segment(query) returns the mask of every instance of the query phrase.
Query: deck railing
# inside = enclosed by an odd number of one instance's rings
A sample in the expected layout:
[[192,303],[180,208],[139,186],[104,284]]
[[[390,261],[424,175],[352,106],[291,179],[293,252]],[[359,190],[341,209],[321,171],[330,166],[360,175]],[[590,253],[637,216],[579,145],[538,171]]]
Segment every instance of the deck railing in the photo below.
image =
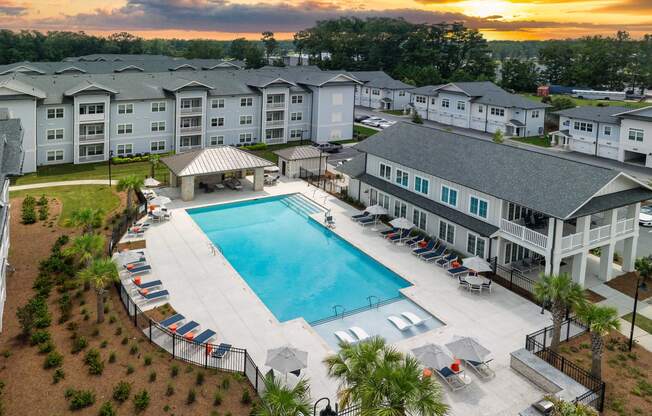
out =
[[526,227],[503,218],[501,221],[501,230],[510,235],[518,238],[523,241],[527,242],[543,249],[547,249],[548,245],[548,236],[530,229]]
[[602,226],[589,230],[589,235],[588,244],[592,244],[609,238],[611,233],[611,223],[606,225]]

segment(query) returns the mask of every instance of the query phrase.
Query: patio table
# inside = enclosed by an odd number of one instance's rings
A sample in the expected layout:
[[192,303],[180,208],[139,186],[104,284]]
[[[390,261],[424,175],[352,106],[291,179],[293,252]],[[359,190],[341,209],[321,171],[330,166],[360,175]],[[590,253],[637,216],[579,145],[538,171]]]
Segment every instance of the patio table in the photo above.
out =
[[469,290],[475,290],[479,292],[482,290],[482,284],[485,284],[489,282],[485,278],[481,276],[468,275],[464,279],[469,285]]

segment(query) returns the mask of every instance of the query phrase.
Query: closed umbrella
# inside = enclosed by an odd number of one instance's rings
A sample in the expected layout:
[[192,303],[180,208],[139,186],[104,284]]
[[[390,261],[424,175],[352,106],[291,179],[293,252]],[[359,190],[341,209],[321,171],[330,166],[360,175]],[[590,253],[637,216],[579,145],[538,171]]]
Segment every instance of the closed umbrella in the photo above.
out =
[[123,265],[140,260],[141,256],[143,255],[139,253],[136,251],[132,250],[128,250],[124,249],[126,250],[121,251],[118,255],[119,262]]
[[464,266],[479,273],[484,272],[488,272],[493,270],[490,264],[482,258],[476,256],[474,257],[464,258],[462,262]]
[[370,215],[385,215],[388,213],[387,209],[386,209],[380,205],[379,206],[378,204],[367,207],[366,210]]
[[270,173],[279,172],[279,170],[280,170],[278,166],[269,166],[264,168],[264,172]]
[[439,370],[443,368],[448,367],[455,361],[441,346],[434,344],[427,344],[421,347],[413,349],[412,352],[422,365]]
[[489,350],[483,346],[476,340],[470,337],[461,337],[454,341],[446,344],[446,347],[454,354],[456,358],[476,362],[486,362],[491,354]]
[[160,181],[159,181],[154,178],[149,177],[144,180],[144,186],[149,187],[156,187],[160,185]]
[[163,196],[158,196],[149,201],[150,206],[151,205],[160,206],[164,206],[172,201],[171,200],[171,199],[167,197]]
[[400,217],[390,221],[390,225],[395,228],[402,229],[411,229],[415,226],[412,222],[405,218]]
[[286,374],[290,372],[302,369],[307,367],[307,361],[308,353],[289,346],[285,346],[268,350],[267,353],[266,365],[282,373]]

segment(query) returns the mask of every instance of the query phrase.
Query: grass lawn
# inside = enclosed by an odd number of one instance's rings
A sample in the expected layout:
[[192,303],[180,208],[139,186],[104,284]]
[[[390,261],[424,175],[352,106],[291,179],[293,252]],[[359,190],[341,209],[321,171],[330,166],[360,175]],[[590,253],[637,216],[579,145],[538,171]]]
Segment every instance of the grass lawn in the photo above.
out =
[[67,219],[70,218],[71,213],[80,208],[84,208],[89,207],[102,209],[107,215],[120,206],[120,197],[116,194],[114,188],[110,193],[107,186],[93,185],[78,185],[74,186],[63,186],[10,192],[10,198],[23,197],[29,194],[38,199],[42,194],[49,198],[55,198],[60,201],[63,206],[61,214],[58,222],[60,226],[65,226]]
[[[282,144],[274,145],[267,146],[267,148],[263,150],[249,150],[249,152],[255,155],[270,161],[276,164],[278,161],[278,156],[272,152],[286,148],[301,145],[301,141],[295,141]],[[308,140],[304,140],[302,145],[310,145],[312,141]]]
[[[648,106],[652,106],[652,103],[629,101],[603,100],[594,100],[574,98],[569,95],[550,95],[551,98],[561,97],[565,97],[569,98],[575,102],[576,106],[595,106],[599,103],[603,105],[614,106],[620,106],[632,108],[632,109],[645,107]],[[525,97],[532,100],[537,102],[541,102],[542,97],[537,96],[533,94],[521,94]]]
[[531,137],[514,137],[509,139],[524,143],[538,146],[543,147],[549,147],[551,146],[550,141],[550,139],[544,136],[535,136]]
[[[24,185],[28,184],[61,181],[99,179],[108,179],[108,162],[101,162],[98,163],[73,165],[75,164],[66,164],[38,167],[37,172],[26,174],[20,177],[12,179],[12,185]],[[151,166],[149,162],[133,162],[135,163],[117,164],[111,165],[112,179],[119,179],[131,175],[136,175],[146,177],[150,175],[151,171]],[[161,162],[156,170],[156,178],[161,181],[167,181],[168,177],[168,169]]]
[[[652,320],[642,315],[637,313],[636,316],[635,325],[647,332],[652,334]],[[629,313],[621,318],[631,323],[632,319],[632,313]]]
[[359,125],[354,125],[353,128],[353,134],[359,138],[359,140],[363,140],[379,132],[377,130],[367,127]]
[[401,116],[405,115],[403,111],[404,110],[384,110],[381,112],[397,116]]

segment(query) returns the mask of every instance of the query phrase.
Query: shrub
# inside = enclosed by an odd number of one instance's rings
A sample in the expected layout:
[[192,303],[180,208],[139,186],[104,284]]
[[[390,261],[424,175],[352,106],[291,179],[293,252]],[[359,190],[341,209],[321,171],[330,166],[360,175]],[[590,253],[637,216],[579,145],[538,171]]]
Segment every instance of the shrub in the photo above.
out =
[[103,340],[100,344],[100,348],[106,348],[108,346],[108,342],[107,340]]
[[133,366],[133,365],[130,364],[128,365],[126,370],[127,374],[132,374],[135,370]]
[[213,406],[217,406],[221,405],[222,401],[223,401],[222,396],[219,391],[214,394]]
[[128,344],[128,337],[123,337],[121,341],[121,344],[124,345]]
[[187,404],[189,405],[195,402],[196,400],[196,392],[195,390],[191,388],[188,393],[186,401]]
[[144,365],[146,366],[150,366],[152,363],[152,357],[149,355],[145,355],[144,358]]
[[[113,315],[112,314],[109,318],[109,324],[112,324],[116,322],[117,318]],[[117,328],[120,329],[121,332],[121,328]],[[117,335],[119,335],[118,333]]]
[[113,350],[112,352],[110,352],[108,360],[109,363],[115,363],[116,359],[116,354]]
[[50,276],[44,272],[39,272],[33,284],[32,288],[37,291],[37,296],[45,298],[49,297],[51,291],[54,285],[54,283]]
[[196,384],[199,386],[203,385],[204,381],[205,381],[205,377],[204,373],[200,371],[200,372],[197,373],[196,378]]
[[26,196],[23,201],[21,209],[21,218],[23,224],[32,224],[36,222],[36,213],[35,209],[36,201],[33,196],[27,195]]
[[95,328],[92,333],[92,336],[95,337],[99,336],[100,335],[100,331],[99,328]]
[[145,390],[140,391],[142,392],[137,393],[134,397],[134,405],[136,413],[139,413],[145,410],[146,410],[149,405],[150,400],[150,396],[148,392]]
[[153,382],[156,381],[157,375],[158,374],[154,371],[151,371],[149,375],[149,382]]
[[241,403],[245,405],[248,405],[252,403],[252,399],[248,389],[244,389],[242,393],[241,399]]
[[114,386],[113,391],[113,396],[112,394],[113,399],[120,403],[123,403],[129,399],[131,392],[132,384],[124,381],[120,381],[119,383]]
[[30,338],[30,344],[34,346],[51,340],[51,337],[49,332],[45,330],[38,330],[33,332]]
[[77,410],[92,406],[95,401],[95,395],[93,391],[87,390],[66,390],[66,398],[68,398],[70,402],[69,406],[70,410]]
[[73,354],[77,354],[88,346],[88,342],[86,338],[83,336],[78,336],[73,342],[73,346],[71,351]]
[[255,151],[258,150],[266,150],[268,146],[267,145],[266,143],[257,143],[249,146],[245,146],[244,149],[247,150]]
[[60,322],[65,322],[69,320],[72,314],[72,308],[73,306],[71,297],[68,293],[64,293],[58,301],[58,304],[61,315],[60,318]]
[[117,413],[110,401],[105,401],[100,408],[98,416],[117,416]]
[[61,369],[59,368],[55,370],[53,374],[53,384],[57,384],[60,381],[65,378],[65,372]]
[[172,384],[170,383],[168,383],[166,390],[165,395],[168,396],[168,397],[173,395],[174,393],[174,388]]
[[39,353],[44,354],[49,353],[55,350],[55,346],[54,344],[51,340],[47,340],[49,341],[39,344],[38,349]]
[[416,124],[423,124],[423,120],[419,113],[416,111],[414,111],[412,118],[412,122]]
[[179,366],[175,364],[171,366],[171,377],[176,377],[179,373]]
[[[49,213],[49,208],[48,204],[47,199],[45,199],[45,203],[40,205],[39,204],[38,215],[38,220],[43,221],[47,220]],[[39,202],[41,201],[40,199]]]
[[38,296],[31,299],[26,305],[18,308],[16,314],[22,330],[22,334],[25,338],[30,337],[34,329],[40,329],[48,327],[51,323],[51,317],[47,309],[47,305],[43,297]]
[[130,350],[130,354],[135,355],[138,353],[139,349],[138,345],[135,344],[131,346]]
[[55,351],[51,351],[46,357],[44,363],[44,368],[46,369],[59,367],[62,365],[63,359],[63,355]]
[[230,386],[230,378],[227,376],[225,376],[225,377],[222,381],[221,385],[223,390],[228,390]]
[[104,363],[101,359],[100,353],[96,349],[92,349],[87,352],[85,357],[84,362],[89,368],[88,370],[90,375],[102,375],[104,367]]

